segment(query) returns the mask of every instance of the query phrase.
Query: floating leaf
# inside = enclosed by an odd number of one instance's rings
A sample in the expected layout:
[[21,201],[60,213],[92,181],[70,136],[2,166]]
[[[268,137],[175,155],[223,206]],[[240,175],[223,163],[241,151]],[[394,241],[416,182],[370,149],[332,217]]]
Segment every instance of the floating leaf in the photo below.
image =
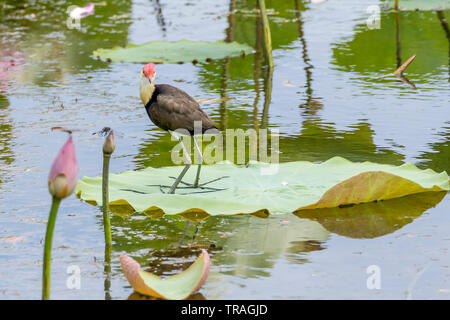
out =
[[[446,0],[399,0],[399,9],[402,10],[443,10],[450,9],[450,1]],[[395,0],[389,0],[388,3],[389,8],[395,8]]]
[[356,206],[352,206],[341,208],[331,208],[308,210],[303,210],[293,213],[301,218],[306,218],[318,222],[327,230],[342,236],[353,238],[374,238],[389,234],[401,228],[405,225],[410,223],[427,210],[437,205],[443,198],[447,192],[427,192],[389,200],[385,201],[366,203]]
[[[130,171],[110,175],[110,205],[113,212],[116,205],[124,211],[141,211],[153,218],[158,218],[165,214],[178,214],[193,220],[201,220],[211,215],[225,215],[250,214],[266,218],[269,213],[289,213],[300,210],[332,207],[390,199],[423,192],[449,190],[449,179],[447,173],[443,172],[439,174],[430,169],[421,170],[410,163],[397,166],[378,164],[369,162],[355,163],[339,157],[335,157],[321,164],[303,161],[283,163],[275,165],[259,162],[251,162],[247,165],[235,165],[228,162],[202,166],[200,188],[193,188],[185,185],[194,181],[196,170],[190,169],[175,194],[165,194],[182,168],[178,166],[155,168],[147,168],[141,171]],[[101,177],[90,178],[85,176],[77,185],[76,194],[82,199],[94,204],[101,203]]]
[[133,259],[125,255],[120,256],[121,265],[124,273],[128,281],[135,291],[141,294],[169,300],[179,300],[187,298],[200,288],[206,280],[209,272],[210,264],[209,256],[206,250],[202,249],[202,253],[192,265],[186,270],[178,274],[162,279],[157,275],[141,270],[139,264]]
[[93,52],[93,55],[103,60],[110,60],[116,62],[130,62],[145,63],[149,62],[160,63],[170,63],[204,61],[208,59],[220,59],[230,56],[238,56],[244,53],[248,54],[252,52],[253,48],[245,44],[234,42],[229,43],[224,41],[209,42],[203,41],[195,41],[181,40],[176,42],[160,41],[155,41],[146,43],[141,45],[129,44],[124,48],[120,47],[116,47],[112,49],[98,49]]

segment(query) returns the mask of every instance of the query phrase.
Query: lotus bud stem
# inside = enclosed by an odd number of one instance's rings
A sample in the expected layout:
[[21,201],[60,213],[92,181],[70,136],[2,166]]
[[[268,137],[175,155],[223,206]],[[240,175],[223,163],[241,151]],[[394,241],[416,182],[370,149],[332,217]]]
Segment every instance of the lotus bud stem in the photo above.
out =
[[47,301],[50,297],[50,276],[51,254],[53,234],[58,210],[61,200],[71,194],[76,186],[78,173],[78,164],[76,158],[75,150],[72,138],[70,136],[65,145],[61,148],[54,161],[51,168],[48,180],[49,191],[52,196],[52,204],[47,225],[44,248],[43,269],[43,276],[42,299]]
[[50,272],[51,258],[52,242],[53,234],[57,213],[61,199],[53,196],[52,204],[47,225],[47,228],[45,240],[44,254],[43,271],[43,280],[42,299],[47,301],[50,297]]
[[111,228],[109,212],[109,192],[108,188],[109,182],[109,164],[111,155],[114,151],[115,147],[115,139],[113,130],[111,130],[105,140],[103,147],[103,164],[102,187],[102,196],[103,217],[104,223],[105,243],[108,247],[112,244]]

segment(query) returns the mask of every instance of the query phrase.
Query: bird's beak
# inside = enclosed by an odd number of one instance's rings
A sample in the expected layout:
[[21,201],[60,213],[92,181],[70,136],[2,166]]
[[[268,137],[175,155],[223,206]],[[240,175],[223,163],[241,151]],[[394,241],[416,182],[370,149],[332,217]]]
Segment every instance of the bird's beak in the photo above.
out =
[[151,83],[153,83],[155,79],[156,75],[156,73],[155,71],[151,77],[149,77],[150,84]]

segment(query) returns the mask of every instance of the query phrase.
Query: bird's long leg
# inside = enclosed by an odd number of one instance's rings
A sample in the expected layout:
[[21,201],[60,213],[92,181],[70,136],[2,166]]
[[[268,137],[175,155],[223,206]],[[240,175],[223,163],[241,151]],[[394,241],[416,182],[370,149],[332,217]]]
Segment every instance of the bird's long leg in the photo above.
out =
[[[191,224],[191,222],[189,219],[187,222],[178,246],[181,246],[183,243],[188,230]],[[195,241],[197,235],[199,230],[199,223],[197,222],[195,226],[196,226],[196,229],[194,234],[192,238],[192,241]]]
[[193,237],[193,241],[195,241],[197,235],[199,230],[199,222],[197,222],[196,225],[196,229]]
[[171,194],[172,194],[176,191],[175,190],[185,174],[188,170],[190,167],[192,163],[190,156],[185,147],[182,141],[181,137],[178,137],[178,140],[181,145],[182,146],[184,155],[186,159],[186,164],[184,168],[180,174],[171,187],[168,193]]
[[189,219],[187,222],[181,238],[179,242],[178,246],[181,246],[183,242],[186,235],[188,229],[189,229],[191,222]]
[[200,149],[196,141],[195,136],[193,136],[193,138],[194,144],[198,152],[198,159],[199,163],[196,176],[193,187],[196,188],[198,187],[199,183],[200,172],[203,159],[201,150]]

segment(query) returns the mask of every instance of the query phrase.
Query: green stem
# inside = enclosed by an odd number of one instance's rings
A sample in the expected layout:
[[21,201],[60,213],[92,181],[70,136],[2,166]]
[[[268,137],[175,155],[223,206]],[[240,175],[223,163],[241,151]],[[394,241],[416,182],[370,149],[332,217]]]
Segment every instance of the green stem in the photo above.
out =
[[103,169],[102,186],[102,190],[103,202],[102,200],[103,214],[104,230],[105,236],[105,245],[111,245],[112,241],[110,220],[109,211],[108,183],[109,181],[109,165],[111,154],[104,153],[103,162]]
[[43,278],[42,299],[47,301],[50,297],[50,271],[51,257],[52,241],[55,224],[57,213],[61,200],[60,198],[53,197],[52,204],[47,225],[44,250],[43,273]]
[[399,0],[395,0],[395,10],[399,10],[398,9]]

